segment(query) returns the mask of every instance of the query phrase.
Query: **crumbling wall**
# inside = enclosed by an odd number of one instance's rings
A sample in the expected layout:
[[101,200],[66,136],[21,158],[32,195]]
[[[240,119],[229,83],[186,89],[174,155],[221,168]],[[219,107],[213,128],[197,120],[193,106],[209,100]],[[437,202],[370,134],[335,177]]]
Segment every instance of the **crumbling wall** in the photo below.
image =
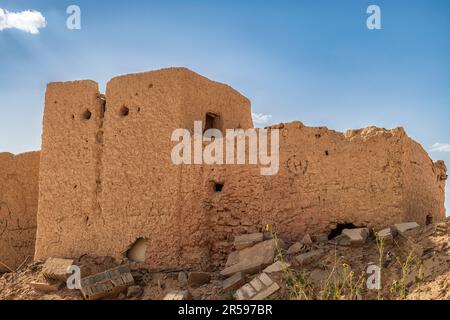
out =
[[443,175],[445,170],[441,163],[434,164],[423,148],[407,136],[402,128],[389,130],[372,127],[340,133],[321,127],[307,127],[298,121],[271,127],[280,129],[280,172],[273,176],[261,176],[258,167],[238,166],[220,166],[202,182],[205,186],[210,181],[222,181],[224,188],[220,193],[214,193],[203,198],[211,222],[210,243],[212,243],[211,262],[216,265],[223,263],[224,255],[232,250],[230,240],[237,234],[258,232],[267,224],[284,239],[292,242],[301,240],[306,233],[313,235],[324,233],[328,234],[340,224],[352,224],[356,226],[380,229],[392,224],[408,221],[416,221],[425,225],[427,215],[432,215],[435,222],[445,219]]
[[[97,84],[91,81],[50,84],[47,90],[42,149],[36,259],[52,256],[76,257],[86,253],[103,256],[123,257],[129,248],[138,240],[132,255],[141,257],[144,248],[147,265],[156,268],[189,267],[207,268],[223,262],[235,235],[259,230],[267,223],[287,241],[300,240],[306,232],[312,234],[329,232],[339,224],[351,224],[373,228],[382,228],[390,224],[411,220],[425,223],[427,214],[440,221],[444,216],[444,185],[445,165],[433,164],[424,150],[408,137],[402,128],[387,130],[373,127],[341,133],[322,127],[306,127],[300,121],[271,127],[280,130],[280,171],[275,176],[262,176],[259,165],[174,165],[170,154],[176,142],[171,141],[172,132],[178,128],[193,129],[195,119],[205,122],[207,113],[216,117],[218,127],[223,131],[228,128],[249,128],[253,127],[249,101],[228,86],[208,80],[186,69],[174,68],[113,78],[107,85],[106,100],[98,92]],[[224,185],[221,189],[213,188],[216,183]]]
[[7,271],[16,268],[28,258],[31,260],[34,253],[36,234],[36,220],[38,200],[38,182],[39,160],[39,152],[31,152],[17,155],[7,153],[0,153],[0,272]]

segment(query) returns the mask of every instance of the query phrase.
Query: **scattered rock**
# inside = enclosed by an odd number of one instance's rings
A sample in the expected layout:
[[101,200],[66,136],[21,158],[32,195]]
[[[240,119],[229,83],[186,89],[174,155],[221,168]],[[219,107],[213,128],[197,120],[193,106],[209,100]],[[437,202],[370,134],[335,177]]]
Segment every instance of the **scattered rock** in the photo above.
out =
[[249,283],[245,285],[238,290],[237,291],[234,296],[238,300],[263,300],[267,298],[274,293],[280,289],[279,285],[272,280],[267,274],[263,273],[256,277]]
[[286,262],[278,261],[268,267],[263,270],[263,272],[267,274],[279,272],[285,271],[287,269],[292,265]]
[[45,263],[43,267],[42,272],[45,278],[49,280],[58,280],[66,283],[68,276],[68,269],[73,265],[73,260],[68,259],[52,258],[48,258]]
[[327,243],[328,241],[328,235],[325,233],[321,234],[313,235],[312,238],[313,242],[320,243],[318,244],[323,243]]
[[273,263],[276,253],[277,248],[280,246],[280,242],[274,239],[270,240],[259,243],[252,247],[244,249],[238,252],[238,262],[230,266],[225,268],[220,274],[224,276],[229,276],[234,274],[238,272],[242,272],[246,274],[251,274],[256,273]]
[[188,282],[188,278],[185,272],[182,271],[178,273],[178,281],[181,287],[182,286],[186,286]]
[[345,229],[342,231],[342,235],[347,236],[350,240],[351,246],[359,246],[363,245],[366,241],[370,233],[368,228],[358,228],[354,229]]
[[391,227],[380,230],[377,234],[378,238],[378,239],[383,241],[386,243],[392,241],[395,236],[396,232],[396,229],[392,227]]
[[306,245],[309,245],[313,243],[311,236],[308,234],[306,234],[303,238],[301,242]]
[[188,285],[191,287],[198,287],[208,283],[211,281],[211,276],[209,273],[203,272],[190,272],[188,278]]
[[232,291],[236,290],[240,287],[245,284],[245,275],[241,272],[239,272],[223,281],[223,283],[222,287],[224,291]]
[[410,230],[416,229],[416,228],[420,227],[418,223],[414,222],[406,222],[408,223],[404,223],[396,224],[393,226],[397,232],[402,233],[404,233]]
[[319,259],[323,254],[323,250],[315,250],[307,253],[306,253],[296,256],[296,260],[299,264],[300,266],[304,266],[312,263]]
[[342,246],[349,246],[351,245],[351,241],[350,238],[345,235],[344,235],[340,234],[342,235],[337,236],[333,239],[329,241],[330,244]]
[[139,286],[130,286],[127,290],[127,294],[125,295],[129,298],[134,297],[138,297],[142,296],[143,292],[143,288]]
[[303,244],[299,242],[297,242],[292,245],[292,247],[291,245],[287,251],[287,254],[295,254],[299,253],[304,252],[307,247]]
[[191,300],[192,297],[191,296],[188,290],[183,290],[185,291],[172,291],[167,294],[164,298],[163,300]]
[[236,236],[234,242],[234,246],[236,250],[241,250],[252,246],[263,241],[264,237],[265,236],[261,233],[255,233],[251,234],[247,234],[238,236]]
[[58,281],[54,282],[31,282],[30,285],[34,290],[45,293],[55,292],[59,291],[62,285],[62,282]]

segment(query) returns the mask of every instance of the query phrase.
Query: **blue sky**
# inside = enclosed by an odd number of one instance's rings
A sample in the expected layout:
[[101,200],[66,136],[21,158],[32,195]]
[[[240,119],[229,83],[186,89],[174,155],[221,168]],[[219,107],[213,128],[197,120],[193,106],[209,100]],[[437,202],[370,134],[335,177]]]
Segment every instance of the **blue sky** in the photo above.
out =
[[[450,0],[397,0],[393,1],[337,0],[296,1],[244,0],[149,1],[63,0],[30,1],[24,0],[0,0],[0,8],[13,12],[35,9],[45,17],[47,24],[37,35],[14,29],[0,30],[0,151],[20,152],[39,149],[45,86],[48,82],[90,78],[99,82],[103,91],[106,82],[113,76],[171,66],[184,66],[217,81],[228,83],[252,100],[254,112],[272,116],[270,123],[299,120],[308,125],[324,125],[337,130],[375,125],[388,128],[402,126],[429,151],[434,144],[441,143],[440,151],[430,152],[434,160],[442,159],[450,163],[450,130],[448,126],[450,115]],[[66,7],[72,4],[80,6],[82,14],[82,30],[66,29]],[[367,30],[366,25],[366,9],[371,3],[381,7],[382,30]]]

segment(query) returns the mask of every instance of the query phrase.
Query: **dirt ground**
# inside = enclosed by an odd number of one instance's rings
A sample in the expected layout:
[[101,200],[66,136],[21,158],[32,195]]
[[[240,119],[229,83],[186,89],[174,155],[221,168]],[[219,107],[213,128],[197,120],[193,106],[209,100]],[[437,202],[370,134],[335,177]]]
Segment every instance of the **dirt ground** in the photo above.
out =
[[[304,252],[320,249],[325,253],[321,259],[304,267],[297,266],[294,255],[289,255],[282,251],[278,258],[290,263],[292,267],[288,270],[270,274],[271,278],[282,287],[269,299],[425,299],[450,299],[450,234],[436,231],[436,225],[430,225],[407,232],[407,238],[411,240],[414,247],[421,247],[420,256],[412,254],[411,247],[404,244],[397,238],[385,244],[381,252],[380,245],[372,235],[362,247],[344,247],[329,243],[313,243],[304,247]],[[211,273],[211,282],[196,288],[189,287],[186,283],[180,280],[180,272],[187,275],[190,270],[172,270],[164,272],[152,272],[143,264],[127,262],[136,283],[132,290],[125,291],[110,299],[127,300],[159,300],[164,298],[168,292],[175,290],[188,290],[193,300],[224,300],[233,299],[233,292],[224,292],[221,285],[224,278],[220,274],[220,270]],[[30,286],[31,281],[43,281],[42,270],[44,261],[38,261],[24,266],[18,271],[0,275],[0,300],[78,300],[83,298],[79,290],[70,290],[63,286],[58,291],[50,293],[38,292]],[[84,256],[73,262],[81,268],[83,277],[95,274],[123,264],[108,257],[96,257]],[[370,274],[364,274],[370,264],[381,265],[381,290],[368,289],[366,283]],[[332,288],[328,295],[324,295],[325,288]],[[450,230],[450,219],[447,219],[447,225]],[[380,262],[380,251],[383,258]],[[301,290],[294,291],[294,287]],[[302,291],[306,294],[297,294]]]

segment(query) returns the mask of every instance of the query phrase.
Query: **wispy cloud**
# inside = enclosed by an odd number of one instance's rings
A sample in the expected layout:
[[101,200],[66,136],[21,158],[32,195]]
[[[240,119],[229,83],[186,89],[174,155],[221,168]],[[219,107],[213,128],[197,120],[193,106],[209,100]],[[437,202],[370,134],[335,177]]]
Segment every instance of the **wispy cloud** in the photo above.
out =
[[259,113],[252,113],[253,122],[256,124],[266,124],[272,117],[272,115],[266,115]]
[[44,28],[47,24],[44,16],[40,12],[36,11],[32,11],[28,10],[20,12],[10,12],[4,9],[0,8],[0,31],[7,29],[16,29],[33,34],[38,34],[40,28]]
[[431,147],[430,151],[433,152],[443,152],[450,153],[450,144],[436,143]]

